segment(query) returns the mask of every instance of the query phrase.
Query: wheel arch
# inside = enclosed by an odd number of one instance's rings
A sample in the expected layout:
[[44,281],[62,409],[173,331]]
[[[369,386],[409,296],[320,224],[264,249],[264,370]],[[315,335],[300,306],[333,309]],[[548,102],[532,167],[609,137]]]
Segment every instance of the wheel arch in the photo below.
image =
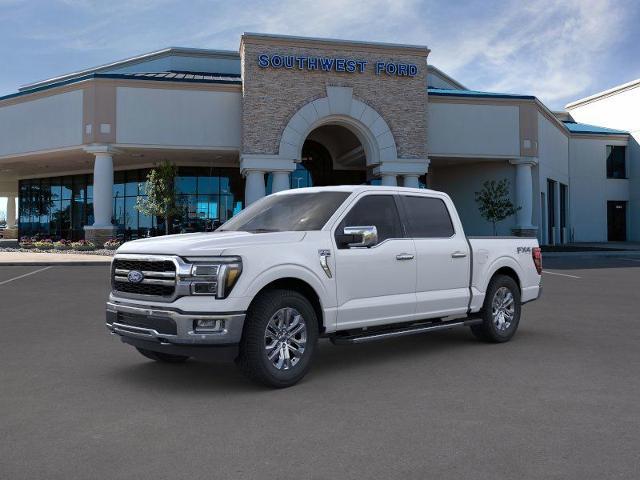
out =
[[263,286],[257,291],[250,304],[249,308],[262,293],[269,290],[277,289],[290,290],[298,292],[306,298],[311,304],[316,314],[318,321],[319,334],[323,334],[326,329],[324,314],[320,297],[312,285],[303,279],[296,277],[291,276],[287,277],[282,277],[271,281]]
[[522,292],[522,275],[518,263],[514,260],[508,257],[503,257],[496,260],[487,270],[486,280],[483,291],[486,292],[491,281],[496,275],[505,275],[511,277],[516,282],[521,294]]

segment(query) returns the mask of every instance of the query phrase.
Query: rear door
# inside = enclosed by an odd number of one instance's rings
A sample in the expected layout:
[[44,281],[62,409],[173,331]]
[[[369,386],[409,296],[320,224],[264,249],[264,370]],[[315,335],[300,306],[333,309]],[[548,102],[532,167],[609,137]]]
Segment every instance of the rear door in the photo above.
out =
[[462,313],[466,313],[469,299],[470,261],[470,248],[463,231],[456,231],[448,208],[442,198],[424,195],[402,194],[400,196],[408,236],[414,240],[417,263],[416,300],[416,313],[426,318],[438,317]]
[[367,194],[361,196],[338,224],[333,233],[343,232],[345,227],[362,226],[375,226],[378,233],[378,243],[370,248],[355,248],[341,247],[336,241],[335,260],[338,304],[338,328],[343,329],[398,322],[408,319],[415,311],[416,264],[414,242],[404,236],[396,201],[392,194]]

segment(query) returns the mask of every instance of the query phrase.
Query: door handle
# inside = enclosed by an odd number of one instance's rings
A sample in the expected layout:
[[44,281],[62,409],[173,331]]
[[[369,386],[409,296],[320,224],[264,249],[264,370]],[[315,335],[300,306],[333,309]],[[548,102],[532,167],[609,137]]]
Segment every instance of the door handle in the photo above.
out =
[[400,261],[407,260],[412,260],[414,257],[415,256],[411,254],[403,253],[404,254],[400,254],[396,255],[396,259]]
[[467,256],[467,252],[457,251],[455,253],[454,251],[451,255],[452,258],[463,258]]

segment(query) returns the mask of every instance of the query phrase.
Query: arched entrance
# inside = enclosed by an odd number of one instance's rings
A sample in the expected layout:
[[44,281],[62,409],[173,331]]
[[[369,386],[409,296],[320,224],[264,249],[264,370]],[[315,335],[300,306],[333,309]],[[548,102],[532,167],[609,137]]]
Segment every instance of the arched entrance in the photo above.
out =
[[300,183],[300,171],[305,170],[308,175],[309,186],[320,186],[362,184],[367,181],[366,155],[359,139],[347,128],[339,125],[327,124],[312,130],[303,143],[300,163],[293,178],[292,187],[297,187],[296,182]]

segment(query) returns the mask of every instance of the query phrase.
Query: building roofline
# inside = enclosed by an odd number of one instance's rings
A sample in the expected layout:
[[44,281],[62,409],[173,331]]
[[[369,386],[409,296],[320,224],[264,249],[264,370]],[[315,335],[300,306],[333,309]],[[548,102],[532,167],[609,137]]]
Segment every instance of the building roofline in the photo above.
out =
[[636,87],[640,87],[640,79],[637,79],[611,88],[594,94],[590,96],[571,102],[565,105],[565,109],[569,110],[577,107],[584,104],[599,100],[599,99],[618,94],[628,90]]
[[444,78],[447,81],[453,84],[463,90],[467,90],[469,89],[462,84],[440,69],[429,63],[428,67],[428,71],[432,71]]
[[241,79],[235,75],[228,75],[234,77],[238,79],[198,79],[176,78],[152,77],[133,74],[97,73],[89,73],[89,74],[58,81],[54,83],[50,83],[40,86],[10,94],[0,97],[0,101],[21,97],[48,90],[94,79],[112,79],[135,80],[159,82],[166,82],[189,83],[212,84],[242,85]]
[[62,75],[34,82],[20,86],[18,90],[20,92],[40,87],[49,84],[56,83],[83,76],[93,73],[99,73],[104,70],[136,64],[156,58],[160,58],[174,54],[178,54],[192,56],[213,56],[223,58],[239,59],[239,53],[235,51],[206,49],[179,47],[168,47],[163,49],[138,55],[124,59]]
[[475,98],[490,98],[513,99],[535,100],[536,96],[529,95],[517,94],[499,93],[476,91],[464,89],[462,90],[448,89],[444,89],[429,87],[428,92],[429,95],[440,96],[456,96],[468,98],[468,97]]
[[430,50],[427,46],[421,45],[362,41],[317,37],[309,37],[286,35],[249,32],[244,32],[241,38],[241,44],[246,40],[256,39],[257,40],[264,40],[276,42],[289,42],[294,41],[302,45],[306,44],[311,45],[324,45],[328,44],[353,46],[367,48],[389,50],[406,50],[411,53],[428,56]]

